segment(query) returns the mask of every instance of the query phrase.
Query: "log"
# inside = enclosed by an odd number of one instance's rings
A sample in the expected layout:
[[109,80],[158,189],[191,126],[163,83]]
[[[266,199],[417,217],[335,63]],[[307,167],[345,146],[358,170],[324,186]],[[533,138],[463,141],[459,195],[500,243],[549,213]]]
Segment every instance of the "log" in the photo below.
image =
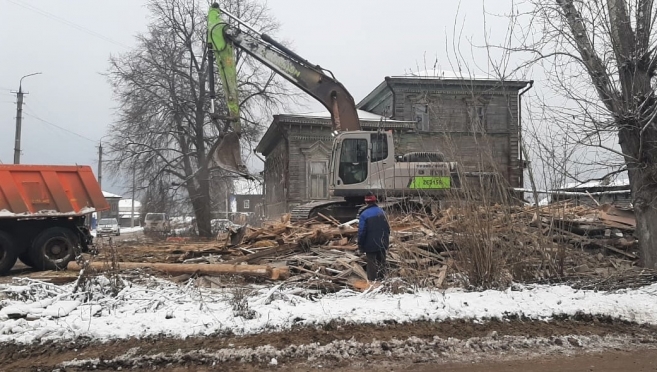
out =
[[[134,269],[142,269],[146,268],[167,273],[175,276],[185,274],[216,275],[241,275],[268,278],[274,280],[281,280],[289,278],[289,267],[273,267],[266,265],[242,265],[220,264],[178,264],[156,263],[118,262],[117,265],[119,270]],[[88,265],[93,269],[101,270],[105,269],[108,265],[104,262],[93,262]],[[76,262],[73,261],[68,264],[67,269],[73,271],[78,271],[82,269]]]

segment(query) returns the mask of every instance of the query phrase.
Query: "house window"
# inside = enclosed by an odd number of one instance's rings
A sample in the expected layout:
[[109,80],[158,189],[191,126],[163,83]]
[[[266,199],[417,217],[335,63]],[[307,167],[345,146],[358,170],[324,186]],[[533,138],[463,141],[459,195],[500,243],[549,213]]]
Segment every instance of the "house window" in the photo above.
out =
[[476,132],[480,132],[485,131],[487,123],[487,108],[485,104],[481,102],[471,102],[467,104],[468,116],[468,121],[471,129]]
[[416,104],[413,106],[415,117],[416,124],[418,130],[423,131],[430,131],[429,118],[429,112],[427,104]]
[[243,208],[246,210],[250,209],[250,200],[247,199],[243,201]]
[[326,161],[310,161],[308,166],[309,168],[308,197],[311,199],[326,199],[328,196],[328,165]]

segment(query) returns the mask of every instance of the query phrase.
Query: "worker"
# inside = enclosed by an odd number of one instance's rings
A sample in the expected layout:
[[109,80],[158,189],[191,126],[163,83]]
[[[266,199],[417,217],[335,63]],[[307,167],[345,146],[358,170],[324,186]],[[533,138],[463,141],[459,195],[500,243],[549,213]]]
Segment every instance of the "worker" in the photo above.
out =
[[366,205],[361,211],[359,217],[358,246],[359,251],[366,254],[367,262],[367,275],[368,281],[376,281],[381,280],[385,277],[386,256],[389,245],[390,227],[385,213],[377,204],[377,198],[372,192],[368,192],[365,198]]

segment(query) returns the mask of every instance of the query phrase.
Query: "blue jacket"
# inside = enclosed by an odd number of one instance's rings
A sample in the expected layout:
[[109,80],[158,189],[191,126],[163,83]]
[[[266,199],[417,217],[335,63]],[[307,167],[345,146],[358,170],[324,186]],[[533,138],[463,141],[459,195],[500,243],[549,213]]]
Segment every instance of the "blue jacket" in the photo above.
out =
[[370,205],[363,209],[359,217],[358,246],[361,251],[367,253],[377,252],[388,249],[389,243],[390,227],[384,212],[378,205]]

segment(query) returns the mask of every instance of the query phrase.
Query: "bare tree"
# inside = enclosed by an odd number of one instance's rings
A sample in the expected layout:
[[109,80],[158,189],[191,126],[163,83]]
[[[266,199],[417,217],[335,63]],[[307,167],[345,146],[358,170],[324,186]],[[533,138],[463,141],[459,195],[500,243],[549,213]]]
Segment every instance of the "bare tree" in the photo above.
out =
[[588,148],[570,166],[560,165],[571,178],[577,178],[577,174],[598,173],[600,179],[612,173],[627,172],[630,181],[642,262],[646,267],[657,268],[657,189],[657,128],[654,121],[657,116],[657,101],[655,95],[655,69],[657,65],[656,35],[654,27],[657,16],[652,0],[531,0],[529,4],[523,4],[512,13],[513,21],[520,25],[506,47],[513,51],[531,54],[520,68],[541,67],[546,76],[545,85],[556,94],[542,101],[544,113],[543,122],[552,128],[558,128],[560,133],[552,136],[563,143],[572,161],[573,145]]
[[[130,52],[111,58],[108,77],[119,103],[118,112],[119,120],[111,127],[111,169],[120,173],[137,168],[137,183],[144,189],[164,181],[183,185],[194,211],[200,236],[211,235],[212,178],[229,176],[225,173],[212,167],[212,153],[229,126],[225,123],[213,123],[209,117],[208,68],[217,68],[206,63],[206,15],[208,4],[194,0],[150,0],[147,5],[152,19],[147,32],[137,37],[138,46]],[[268,122],[271,110],[284,104],[290,94],[281,81],[275,78],[273,73],[258,66],[256,61],[238,52],[236,57],[241,103],[244,148],[248,148],[263,130],[259,122]],[[275,31],[278,25],[269,14],[265,5],[257,0],[223,0],[222,7],[266,32]],[[217,86],[218,94],[221,98],[221,87]]]

